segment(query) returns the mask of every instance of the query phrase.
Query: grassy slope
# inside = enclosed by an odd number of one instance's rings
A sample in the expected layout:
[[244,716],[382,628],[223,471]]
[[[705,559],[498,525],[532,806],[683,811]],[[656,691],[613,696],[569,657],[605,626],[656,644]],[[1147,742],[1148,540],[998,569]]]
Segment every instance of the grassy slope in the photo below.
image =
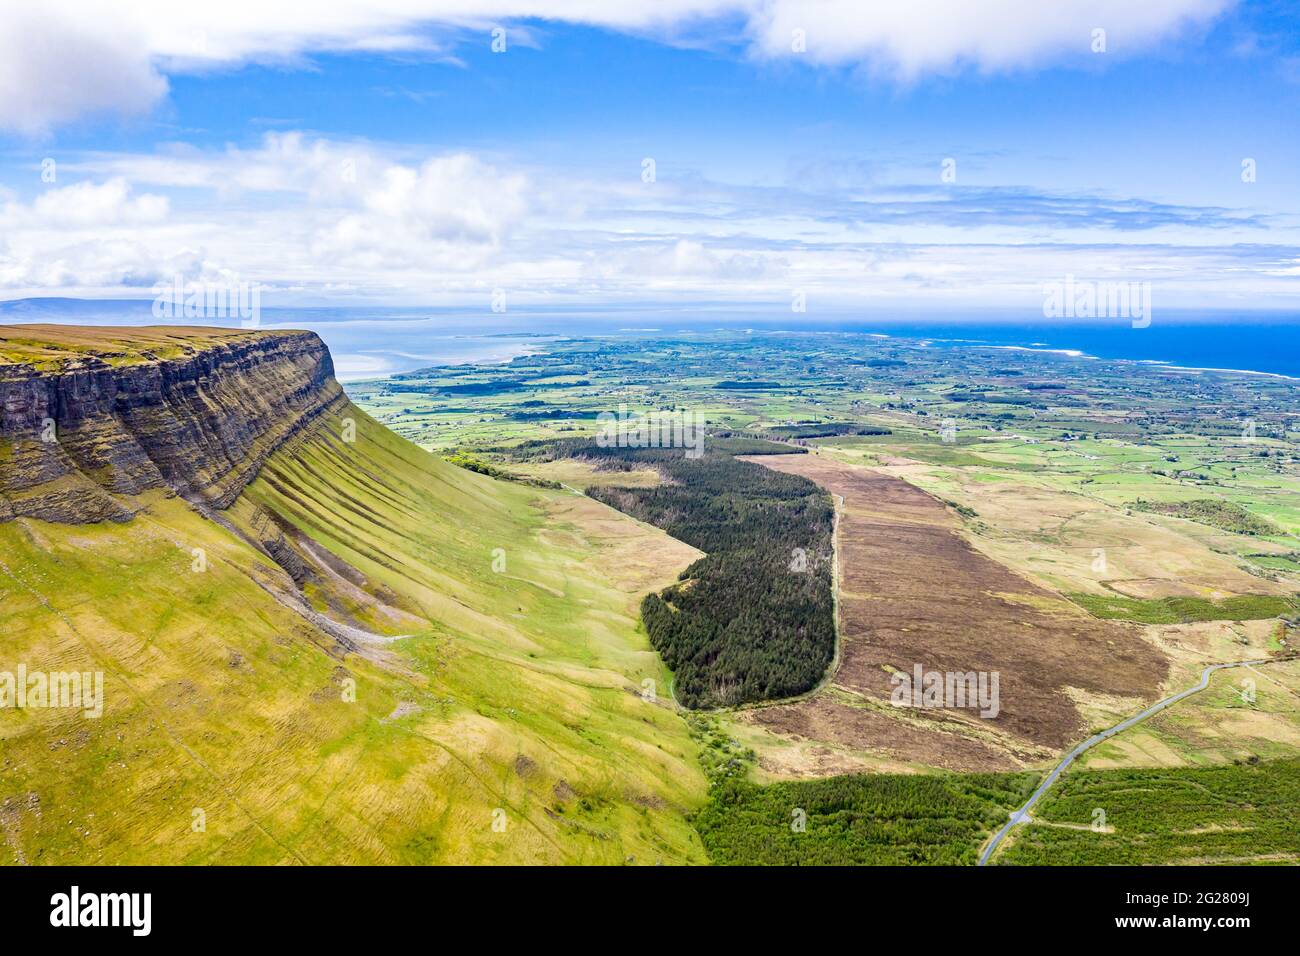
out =
[[[278,453],[230,514],[238,525],[251,521],[254,505],[273,506],[424,620],[358,611],[357,620],[371,629],[410,634],[371,660],[339,653],[332,641],[272,600],[252,579],[270,573],[266,557],[173,498],[125,526],[63,526],[24,521],[0,525],[0,669],[103,669],[106,711],[99,721],[65,710],[0,711],[0,862],[612,862],[703,861],[703,850],[683,815],[703,800],[705,786],[685,724],[668,708],[635,695],[643,679],[666,676],[635,622],[638,595],[666,583],[691,557],[680,545],[580,498],[486,479],[438,461],[349,408],[359,427],[355,445],[340,442],[338,429]],[[191,548],[207,551],[208,570],[191,571]],[[493,574],[491,550],[505,548],[506,573]],[[356,702],[342,699],[348,678],[356,681]],[[496,810],[504,811],[504,833],[491,828]],[[196,807],[205,812],[205,830],[192,826]]]

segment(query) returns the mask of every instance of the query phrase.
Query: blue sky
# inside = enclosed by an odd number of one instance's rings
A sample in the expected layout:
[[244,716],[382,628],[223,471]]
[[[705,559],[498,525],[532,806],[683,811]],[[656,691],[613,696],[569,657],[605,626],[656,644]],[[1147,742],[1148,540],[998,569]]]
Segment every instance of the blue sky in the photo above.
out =
[[[921,0],[885,11],[837,0],[690,0],[609,7],[572,2],[322,1],[305,23],[235,0],[205,15],[143,0],[111,10],[94,0],[66,0],[1,27],[0,114],[0,295],[136,296],[170,279],[261,283],[268,303],[476,305],[501,290],[518,305],[722,301],[785,308],[801,292],[811,309],[1034,307],[1045,285],[1065,276],[1152,284],[1159,303],[1247,309],[1295,307],[1300,280],[1300,15],[1289,4],[1191,0],[1029,2],[990,0],[976,17],[955,0]],[[492,51],[493,29],[504,29],[505,52]],[[1255,181],[1243,182],[1242,161],[1254,160]]]

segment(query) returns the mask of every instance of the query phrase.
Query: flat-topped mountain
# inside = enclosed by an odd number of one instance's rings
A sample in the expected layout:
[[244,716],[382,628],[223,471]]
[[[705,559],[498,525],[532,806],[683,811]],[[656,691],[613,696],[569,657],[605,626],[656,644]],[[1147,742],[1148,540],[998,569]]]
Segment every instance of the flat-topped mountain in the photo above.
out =
[[326,347],[316,334],[304,331],[250,331],[210,328],[152,327],[137,329],[32,325],[0,327],[0,522],[20,515],[61,522],[124,520],[139,508],[132,498],[159,488],[196,502],[226,509],[254,477],[267,456],[314,419],[345,401]]
[[154,863],[699,862],[705,854],[685,815],[704,799],[705,783],[686,724],[674,710],[642,692],[648,681],[667,688],[669,678],[636,621],[641,594],[666,587],[699,553],[586,497],[479,475],[434,456],[381,426],[346,398],[322,340],[312,333],[182,328],[88,328],[0,326],[0,672],[102,674],[102,713],[57,706],[0,707],[0,863]]

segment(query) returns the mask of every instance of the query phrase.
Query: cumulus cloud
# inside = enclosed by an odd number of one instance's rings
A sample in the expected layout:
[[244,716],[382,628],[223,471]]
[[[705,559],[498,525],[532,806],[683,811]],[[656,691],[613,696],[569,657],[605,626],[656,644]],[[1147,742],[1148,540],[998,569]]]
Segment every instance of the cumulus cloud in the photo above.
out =
[[371,212],[389,220],[400,222],[418,236],[496,243],[504,231],[521,217],[525,209],[525,178],[518,174],[503,174],[464,152],[428,160],[418,170],[396,164],[385,170],[380,187],[366,195],[365,202]]
[[168,89],[167,80],[156,70],[149,45],[128,17],[113,17],[107,5],[89,4],[84,12],[75,5],[10,3],[0,17],[0,130],[9,129],[30,136],[45,134],[58,125],[103,111],[121,114],[142,113],[152,108]]
[[168,198],[152,194],[137,195],[124,179],[114,178],[101,183],[86,181],[46,191],[29,203],[11,201],[0,204],[0,233],[8,237],[0,252],[0,287],[59,288],[72,286],[131,287],[155,281],[176,258],[174,235],[166,246],[155,246],[147,230],[164,222],[169,212]]
[[[452,275],[463,282],[471,271],[492,265],[531,210],[530,183],[523,171],[504,169],[464,152],[433,156],[417,163],[387,157],[366,144],[337,142],[290,133],[267,135],[259,148],[203,152],[193,149],[159,155],[99,155],[60,164],[58,176],[85,175],[75,184],[48,188],[28,201],[0,201],[0,232],[8,241],[0,250],[0,288],[134,287],[182,271],[195,282],[224,272],[279,285],[320,288],[341,278],[372,288]],[[159,190],[184,190],[186,200],[179,213]]]
[[318,230],[312,244],[313,254],[327,261],[359,261],[391,268],[406,266],[458,271],[480,268],[500,247],[502,240],[523,219],[528,207],[525,175],[501,171],[465,153],[431,158],[417,168],[396,163],[375,169],[373,177],[357,178],[358,198],[362,209],[343,215],[329,227]]
[[216,17],[202,5],[165,0],[49,0],[37,7],[7,11],[0,21],[0,127],[33,134],[98,111],[141,112],[166,94],[165,74],[231,68],[252,61],[291,63],[319,52],[357,51],[408,55],[414,51],[443,54],[469,31],[483,31],[498,23],[510,23],[519,43],[535,43],[526,20],[567,22],[681,42],[705,43],[738,22],[754,56],[799,59],[815,64],[856,64],[906,78],[966,65],[989,71],[1038,64],[1057,56],[1088,53],[1093,28],[1106,29],[1109,51],[1122,54],[1154,43],[1187,26],[1207,23],[1234,0],[938,0],[867,2],[860,0],[415,0],[317,0],[304,4],[280,4],[257,0],[224,0]]
[[151,241],[149,237],[120,235],[113,236],[65,235],[56,240],[34,235],[23,235],[0,244],[0,288],[24,290],[46,294],[74,290],[85,292],[130,293],[167,281],[174,275],[181,274],[199,279],[216,274],[196,251],[177,247],[171,243]]
[[120,176],[98,184],[88,181],[65,187],[51,189],[41,194],[28,206],[18,203],[7,203],[0,212],[0,221],[11,227],[26,223],[52,227],[81,227],[158,222],[167,216],[169,203],[166,197],[150,194],[134,196],[132,187]]
[[88,179],[65,186],[51,186],[25,202],[14,198],[0,204],[0,288],[43,290],[64,289],[130,289],[147,286],[180,269],[203,270],[202,254],[192,247],[190,233],[194,224],[174,221],[168,197],[149,192],[139,192],[124,177],[116,176],[100,181]]

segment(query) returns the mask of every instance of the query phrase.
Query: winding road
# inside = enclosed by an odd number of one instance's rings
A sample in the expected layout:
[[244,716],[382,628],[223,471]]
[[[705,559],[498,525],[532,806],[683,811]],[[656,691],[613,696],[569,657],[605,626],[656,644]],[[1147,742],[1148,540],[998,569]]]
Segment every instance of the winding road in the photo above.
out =
[[1269,663],[1290,658],[1285,657],[1208,665],[1203,671],[1199,684],[1154,704],[1135,715],[1089,738],[1078,745],[1064,757],[1022,806],[1010,814],[1010,819],[994,836],[984,849],[978,861],[979,866],[985,865],[1001,842],[1013,828],[1028,821],[1031,809],[1050,788],[1064,770],[1080,755],[1100,743],[1174,704],[1208,687],[1211,674],[1218,670]]

